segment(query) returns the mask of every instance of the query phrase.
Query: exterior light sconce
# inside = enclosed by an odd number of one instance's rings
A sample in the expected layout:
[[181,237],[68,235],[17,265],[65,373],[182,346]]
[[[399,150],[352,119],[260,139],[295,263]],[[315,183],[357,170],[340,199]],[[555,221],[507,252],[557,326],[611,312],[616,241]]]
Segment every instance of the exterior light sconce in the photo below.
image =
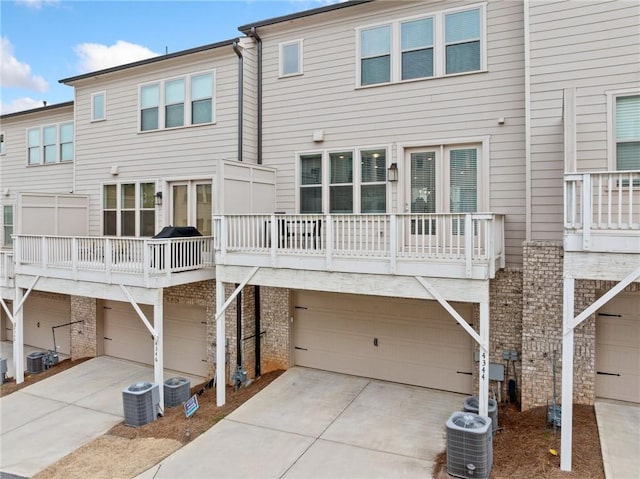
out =
[[392,163],[389,167],[387,171],[388,175],[388,181],[391,182],[397,182],[398,180],[398,168],[397,163]]
[[161,191],[160,191],[155,194],[155,205],[157,206],[161,206],[162,204],[162,200],[163,196]]

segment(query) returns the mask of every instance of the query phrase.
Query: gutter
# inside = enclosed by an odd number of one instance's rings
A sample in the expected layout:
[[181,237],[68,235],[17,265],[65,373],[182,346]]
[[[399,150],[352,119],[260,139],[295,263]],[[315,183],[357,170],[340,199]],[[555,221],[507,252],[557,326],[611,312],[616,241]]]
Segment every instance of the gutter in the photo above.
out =
[[243,161],[243,107],[244,67],[243,56],[237,41],[235,41],[232,45],[234,51],[238,57],[238,136],[237,140],[238,144],[238,161]]

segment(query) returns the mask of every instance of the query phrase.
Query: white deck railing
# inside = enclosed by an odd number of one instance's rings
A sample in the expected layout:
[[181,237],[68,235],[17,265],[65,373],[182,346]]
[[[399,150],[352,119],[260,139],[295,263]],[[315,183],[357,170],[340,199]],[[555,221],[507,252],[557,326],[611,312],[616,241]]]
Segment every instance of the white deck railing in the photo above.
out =
[[[463,277],[471,277],[475,266],[487,266],[492,273],[504,262],[503,216],[494,214],[462,213],[461,214],[305,215],[229,215],[214,217],[214,247],[217,253],[216,262],[222,264],[250,264],[249,256],[270,258],[270,265],[290,265],[295,263],[278,261],[282,257],[294,257],[305,258],[310,261],[298,261],[300,269],[311,267],[314,259],[323,260],[314,264],[322,265],[322,269],[337,270],[340,263],[356,272],[367,269],[367,265],[375,265],[373,272],[403,273],[399,263],[419,264],[423,270],[427,262],[438,262],[442,265],[460,264],[464,269]],[[406,274],[410,274],[417,268],[408,268]]]
[[55,236],[16,235],[14,239],[14,252],[17,271],[23,268],[33,266],[40,268],[43,272],[53,269],[75,271],[91,271],[107,273],[127,273],[149,277],[199,269],[213,266],[212,237],[169,238],[165,239],[107,237],[79,237]]
[[575,173],[565,174],[564,209],[565,249],[572,250],[623,252],[640,252],[640,171],[619,171],[617,172]]
[[9,280],[14,277],[14,270],[13,251],[0,251],[0,285],[8,286]]

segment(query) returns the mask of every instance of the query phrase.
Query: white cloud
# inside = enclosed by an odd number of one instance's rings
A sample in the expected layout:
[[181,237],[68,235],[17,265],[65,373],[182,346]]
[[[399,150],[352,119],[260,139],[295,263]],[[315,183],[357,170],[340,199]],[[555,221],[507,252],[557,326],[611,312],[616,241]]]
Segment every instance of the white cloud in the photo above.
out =
[[48,5],[53,5],[58,4],[61,0],[16,0],[16,3],[24,5],[29,8],[33,10],[39,10]]
[[44,106],[42,100],[35,100],[31,98],[27,97],[19,98],[13,100],[7,104],[0,102],[0,114],[6,114],[26,110],[37,108]]
[[157,56],[159,55],[143,46],[120,40],[113,45],[109,46],[93,43],[85,43],[74,46],[74,50],[79,59],[79,71],[82,73],[104,69]]
[[31,68],[28,64],[21,62],[14,56],[13,46],[7,37],[2,37],[0,41],[0,75],[3,87],[17,87],[40,92],[44,92],[48,90],[49,86],[46,80],[39,76],[32,74]]

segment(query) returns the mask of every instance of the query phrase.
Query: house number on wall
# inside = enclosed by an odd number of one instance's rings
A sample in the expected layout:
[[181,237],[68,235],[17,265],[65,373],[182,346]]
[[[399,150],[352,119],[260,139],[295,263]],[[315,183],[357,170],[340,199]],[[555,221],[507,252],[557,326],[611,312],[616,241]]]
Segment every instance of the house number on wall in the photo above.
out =
[[481,366],[482,364],[481,373],[481,377],[484,381],[485,377],[486,363],[486,353],[484,350],[482,353]]

